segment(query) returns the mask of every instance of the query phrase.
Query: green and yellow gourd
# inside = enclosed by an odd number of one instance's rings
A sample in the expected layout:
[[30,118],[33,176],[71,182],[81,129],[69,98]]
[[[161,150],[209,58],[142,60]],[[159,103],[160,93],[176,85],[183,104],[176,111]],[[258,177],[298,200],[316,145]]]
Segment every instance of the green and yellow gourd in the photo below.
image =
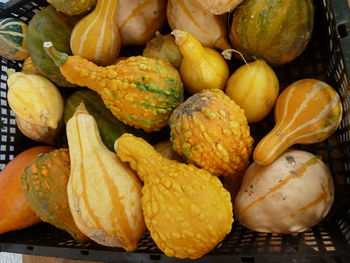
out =
[[85,86],[97,92],[102,98],[105,104],[118,119],[123,122],[136,128],[141,128],[147,132],[159,130],[166,125],[171,113],[183,100],[183,86],[178,71],[167,62],[162,60],[138,56],[119,61],[116,65],[105,67],[99,67],[93,63],[78,56],[68,56],[64,53],[57,51],[50,42],[45,42],[45,48],[57,65],[59,66],[62,73],[70,82],[81,86]]
[[27,25],[21,21],[13,18],[5,18],[0,20],[0,56],[12,60],[23,60],[29,56],[29,52],[26,45],[26,37]]
[[285,0],[279,1],[257,0],[247,0],[238,8],[234,11],[230,34],[230,38],[233,48],[241,52],[246,59],[263,58],[272,66],[279,66],[291,61],[302,53],[310,39],[313,27],[314,17],[314,12],[312,0]]
[[68,15],[79,15],[84,13],[88,11],[94,7],[96,3],[96,0],[48,0],[46,1],[55,7],[57,11],[64,13]]

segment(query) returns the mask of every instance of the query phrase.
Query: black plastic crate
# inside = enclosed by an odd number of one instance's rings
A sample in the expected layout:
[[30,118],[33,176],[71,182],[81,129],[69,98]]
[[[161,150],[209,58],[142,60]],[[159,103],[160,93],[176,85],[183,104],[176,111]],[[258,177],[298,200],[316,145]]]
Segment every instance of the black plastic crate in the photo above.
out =
[[[305,78],[314,78],[325,81],[337,90],[341,97],[344,111],[343,119],[338,130],[326,141],[317,144],[298,146],[300,148],[321,156],[332,172],[335,184],[335,202],[328,216],[318,225],[307,231],[298,234],[281,236],[282,235],[252,232],[235,222],[230,233],[213,251],[196,261],[207,262],[243,262],[250,263],[319,262],[350,262],[350,83],[350,13],[348,0],[314,0],[315,10],[315,25],[311,41],[301,56],[294,61],[284,66],[275,69],[280,81],[281,89],[297,80]],[[165,256],[157,247],[147,231],[140,241],[138,251],[131,253],[126,252],[122,249],[105,247],[92,241],[77,243],[66,233],[48,224],[42,223],[20,231],[15,231],[0,235],[0,251],[27,254],[60,257],[73,259],[94,260],[113,262],[190,262],[194,260],[181,260]],[[37,144],[24,136],[18,129],[12,112],[7,104],[6,96],[7,90],[5,70],[9,68],[20,70],[22,64],[1,58],[0,97],[1,118],[0,123],[0,170],[15,156],[22,151]],[[23,1],[8,10],[0,10],[0,18],[7,17],[15,17],[27,22],[43,6],[47,4],[44,0]],[[252,133],[257,141],[272,128],[273,122],[271,116],[265,121],[251,126]],[[132,48],[125,53],[134,53],[136,49]]]

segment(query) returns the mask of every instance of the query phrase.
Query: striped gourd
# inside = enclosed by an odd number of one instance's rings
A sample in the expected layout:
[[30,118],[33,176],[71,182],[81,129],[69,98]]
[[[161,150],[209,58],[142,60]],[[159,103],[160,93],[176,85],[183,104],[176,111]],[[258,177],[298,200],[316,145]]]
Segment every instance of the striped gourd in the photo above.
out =
[[141,208],[141,183],[136,174],[126,165],[119,160],[116,154],[110,151],[103,145],[95,119],[86,111],[84,104],[81,104],[77,109],[74,115],[67,123],[67,135],[69,148],[69,152],[71,157],[71,170],[67,188],[69,204],[74,220],[79,229],[87,236],[98,243],[106,246],[117,247],[122,247],[128,251],[134,251],[137,247],[138,241],[142,235],[145,229],[145,225]]
[[26,45],[26,37],[27,25],[21,21],[13,18],[5,18],[0,20],[0,56],[4,58],[14,60],[23,60],[29,56],[29,52]]
[[251,164],[245,173],[243,179],[242,184],[236,198],[234,206],[235,215],[241,224],[254,231],[261,232],[287,234],[291,234],[304,231],[317,224],[327,215],[333,203],[334,197],[334,184],[329,170],[325,164],[316,156],[306,151],[295,150],[291,150],[286,152],[279,157],[272,163],[266,166],[261,166],[255,163]]
[[78,55],[95,63],[101,65],[111,65],[115,61],[119,54],[120,50],[121,42],[119,30],[116,21],[119,2],[118,0],[98,0],[96,7],[90,14],[85,17],[74,27],[70,40],[71,49],[74,55]]
[[283,91],[277,100],[275,110],[275,119],[276,125],[258,144],[255,149],[253,155],[254,161],[261,165],[265,165],[269,164],[291,146],[295,144],[310,144],[322,141],[329,137],[337,128],[340,123],[342,116],[342,105],[339,97],[335,90],[327,84],[321,81],[313,79],[303,79],[292,84]]

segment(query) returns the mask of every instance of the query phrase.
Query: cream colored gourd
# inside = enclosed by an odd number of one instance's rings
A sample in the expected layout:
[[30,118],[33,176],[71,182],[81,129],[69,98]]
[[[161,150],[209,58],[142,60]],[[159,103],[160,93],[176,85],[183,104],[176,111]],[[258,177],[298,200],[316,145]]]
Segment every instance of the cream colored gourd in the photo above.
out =
[[70,40],[70,44],[73,55],[78,55],[95,63],[96,64],[104,66],[113,64],[120,52],[121,42],[118,26],[116,22],[119,0],[98,0],[96,7],[93,11],[76,24],[72,32]]
[[231,11],[239,5],[243,0],[191,0],[192,2],[207,11],[215,15],[218,15],[226,13]]
[[9,104],[15,114],[18,126],[24,135],[36,141],[53,144],[55,139],[61,130],[63,125],[63,113],[64,105],[63,98],[56,86],[43,76],[18,72],[7,71],[8,77],[7,83],[8,85],[8,92],[7,96]]
[[86,111],[85,107],[81,104],[67,124],[67,135],[71,160],[71,171],[67,189],[69,204],[75,223],[82,233],[98,243],[106,246],[117,247],[121,247],[128,251],[133,251],[137,249],[138,242],[145,230],[145,225],[141,208],[141,183],[136,174],[126,165],[121,162],[116,155],[105,147],[101,139],[95,119]]
[[269,165],[263,166],[253,163],[247,170],[243,178],[242,185],[236,198],[234,208],[238,221],[252,231],[285,234],[291,234],[304,231],[317,224],[326,216],[332,205],[334,197],[334,189],[332,177],[326,165],[316,156],[308,152],[297,150],[292,150],[286,152]]

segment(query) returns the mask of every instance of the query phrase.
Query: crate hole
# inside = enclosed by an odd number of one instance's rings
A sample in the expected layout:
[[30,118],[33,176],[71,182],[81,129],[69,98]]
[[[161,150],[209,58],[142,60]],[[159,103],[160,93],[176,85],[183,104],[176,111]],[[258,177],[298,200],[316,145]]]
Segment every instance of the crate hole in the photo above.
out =
[[241,257],[241,262],[244,263],[254,263],[255,262],[255,258],[253,257]]
[[34,247],[32,246],[27,246],[27,250],[34,250]]
[[339,38],[344,38],[348,36],[348,32],[347,28],[345,24],[339,24],[337,28],[339,36],[341,37]]
[[89,251],[82,250],[80,251],[81,255],[85,255],[88,256],[89,255]]
[[160,260],[161,258],[161,256],[159,255],[151,255],[149,256],[150,260]]

